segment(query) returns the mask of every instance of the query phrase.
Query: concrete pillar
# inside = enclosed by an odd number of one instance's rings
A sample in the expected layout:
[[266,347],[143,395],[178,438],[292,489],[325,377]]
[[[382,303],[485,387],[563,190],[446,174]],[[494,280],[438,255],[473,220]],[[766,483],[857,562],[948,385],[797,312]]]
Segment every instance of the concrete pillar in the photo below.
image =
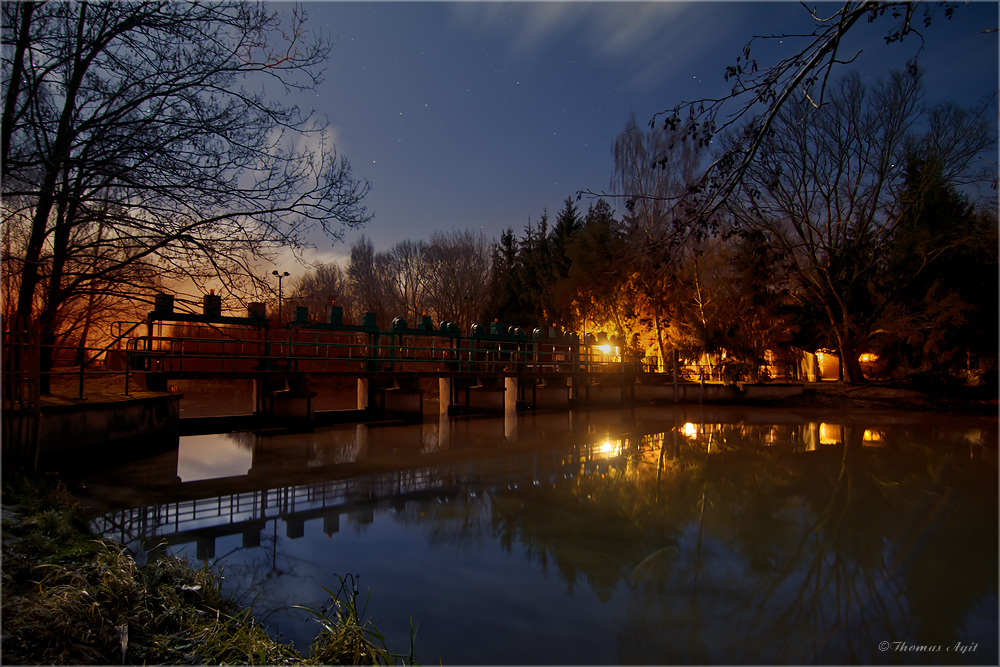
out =
[[447,415],[452,402],[452,378],[439,378],[438,384],[439,386],[439,413],[442,415]]
[[354,461],[359,461],[367,458],[368,452],[369,429],[367,425],[363,424],[358,424],[356,427],[357,453]]
[[284,519],[286,526],[286,534],[289,539],[297,539],[304,536],[304,520],[299,518],[290,516]]
[[369,382],[368,378],[358,378],[357,399],[357,409],[361,410],[365,410],[369,408]]
[[340,514],[337,512],[331,512],[331,513],[323,516],[323,531],[329,538],[333,534],[339,532],[340,518]]
[[196,539],[196,558],[199,560],[205,560],[214,559],[215,555],[215,536],[198,536]]
[[517,440],[518,434],[517,407],[518,383],[516,377],[507,377],[505,380],[505,398],[504,421],[504,432],[505,440],[509,442]]
[[438,450],[448,450],[451,446],[451,420],[446,410],[439,413],[438,440]]
[[505,414],[509,412],[516,412],[517,399],[518,393],[518,381],[516,377],[504,377],[504,408]]

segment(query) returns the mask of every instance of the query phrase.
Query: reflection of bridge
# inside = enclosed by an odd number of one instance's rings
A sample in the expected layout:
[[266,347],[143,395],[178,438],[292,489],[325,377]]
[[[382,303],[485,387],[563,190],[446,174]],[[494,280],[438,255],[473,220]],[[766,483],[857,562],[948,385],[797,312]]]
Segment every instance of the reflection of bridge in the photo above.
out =
[[[342,515],[360,523],[372,523],[375,507],[384,502],[399,508],[414,499],[451,497],[469,487],[484,484],[534,485],[551,482],[554,475],[576,473],[594,466],[612,465],[624,453],[620,448],[611,450],[602,442],[586,442],[569,447],[493,452],[488,456],[465,451],[458,458],[453,451],[422,453],[411,468],[399,462],[394,470],[361,474],[366,464],[355,462],[309,470],[311,462],[276,476],[266,463],[274,457],[254,447],[254,465],[247,476],[187,482],[176,479],[155,489],[155,496],[172,496],[179,500],[110,512],[96,519],[91,526],[98,532],[128,545],[137,542],[151,549],[195,542],[199,559],[214,558],[216,539],[231,535],[241,535],[243,547],[259,547],[266,521],[282,519],[289,539],[304,537],[304,522],[321,518],[326,535],[338,532]],[[367,426],[358,426],[358,440],[367,440]],[[363,441],[351,447],[356,452],[367,447]],[[318,478],[315,482],[302,481],[311,477]],[[283,483],[294,478],[299,483]]]
[[[822,423],[784,411],[730,407],[673,406],[622,411],[553,412],[500,419],[442,419],[421,424],[339,427],[307,433],[242,433],[225,436],[249,454],[239,467],[243,474],[186,481],[179,478],[179,451],[161,455],[154,463],[128,464],[103,478],[87,477],[88,492],[111,507],[130,507],[109,512],[95,521],[95,529],[126,544],[197,544],[199,558],[211,558],[217,538],[240,535],[245,547],[259,546],[265,522],[281,519],[288,538],[303,537],[305,521],[318,520],[328,535],[338,531],[343,515],[358,523],[371,523],[376,507],[390,505],[399,508],[416,499],[448,498],[479,486],[552,484],[561,476],[620,468],[627,458],[659,469],[665,461],[751,449],[791,454],[804,466],[818,457],[842,458],[849,439],[854,447],[893,446],[892,426]],[[989,437],[978,434],[977,444],[996,443],[995,428]]]
[[678,380],[679,373],[661,374],[640,355],[627,353],[614,338],[587,333],[583,340],[574,332],[538,328],[529,334],[516,327],[474,325],[465,337],[452,322],[441,322],[437,329],[426,316],[413,328],[397,317],[387,332],[380,331],[371,312],[360,325],[344,324],[341,307],[329,306],[324,322],[309,322],[307,308],[299,308],[297,318],[285,327],[273,328],[260,307],[252,306],[247,317],[222,317],[217,297],[207,296],[203,315],[175,313],[169,296],[161,298],[145,322],[145,333],[124,337],[124,347],[110,355],[127,373],[140,372],[150,389],[165,390],[170,379],[252,379],[255,385],[255,413],[278,420],[313,421],[311,379],[333,376],[358,380],[358,409],[395,417],[418,417],[422,412],[421,379],[437,379],[442,410],[505,412],[521,407],[562,408],[572,405],[620,405],[634,400],[739,398],[740,389]]

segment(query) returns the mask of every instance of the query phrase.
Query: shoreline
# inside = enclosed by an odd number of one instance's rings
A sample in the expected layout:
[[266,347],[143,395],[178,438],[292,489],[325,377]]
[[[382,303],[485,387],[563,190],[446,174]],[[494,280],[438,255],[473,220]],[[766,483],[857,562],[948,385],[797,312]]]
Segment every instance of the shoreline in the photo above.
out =
[[988,386],[921,389],[910,387],[901,387],[884,384],[870,384],[854,385],[836,381],[825,381],[814,383],[803,383],[803,393],[789,398],[771,402],[774,406],[783,408],[878,411],[888,410],[965,416],[1000,417],[997,388]]

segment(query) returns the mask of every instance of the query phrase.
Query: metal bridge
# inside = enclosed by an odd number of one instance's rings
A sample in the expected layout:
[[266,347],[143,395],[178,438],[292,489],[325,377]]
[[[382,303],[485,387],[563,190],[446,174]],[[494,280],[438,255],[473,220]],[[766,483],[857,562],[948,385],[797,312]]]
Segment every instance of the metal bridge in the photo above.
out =
[[341,307],[329,306],[325,322],[309,322],[307,308],[299,307],[295,321],[276,327],[258,310],[251,309],[247,317],[226,317],[212,311],[207,302],[204,316],[173,312],[168,301],[148,314],[143,333],[134,333],[139,326],[132,323],[129,334],[116,336],[132,370],[161,374],[166,378],[258,378],[265,374],[287,377],[327,376],[444,377],[467,376],[537,376],[588,373],[638,373],[656,370],[639,355],[623,353],[614,340],[588,333],[583,340],[574,332],[537,328],[529,334],[516,327],[473,325],[468,335],[463,335],[455,324],[444,320],[436,329],[426,316],[412,328],[401,318],[394,319],[388,332],[377,328],[374,313],[367,313],[361,325],[344,324]]
[[498,411],[527,406],[561,407],[608,384],[626,392],[637,376],[655,370],[639,355],[625,353],[615,340],[589,334],[584,337],[554,328],[537,328],[529,334],[517,327],[473,325],[465,336],[453,322],[443,321],[436,328],[426,315],[412,328],[401,318],[394,319],[388,331],[380,331],[371,312],[366,314],[361,324],[345,324],[341,307],[329,306],[323,322],[310,321],[307,307],[298,307],[295,320],[278,327],[264,316],[262,304],[252,304],[246,317],[221,316],[218,297],[208,295],[201,315],[174,312],[172,300],[163,296],[142,323],[118,324],[117,349],[108,351],[109,365],[126,371],[126,394],[133,374],[141,374],[147,389],[165,391],[171,379],[249,379],[255,382],[255,412],[275,418],[312,418],[310,380],[327,377],[356,378],[358,382],[358,408],[396,416],[417,416],[422,409],[421,379],[437,378],[442,401],[451,409]]

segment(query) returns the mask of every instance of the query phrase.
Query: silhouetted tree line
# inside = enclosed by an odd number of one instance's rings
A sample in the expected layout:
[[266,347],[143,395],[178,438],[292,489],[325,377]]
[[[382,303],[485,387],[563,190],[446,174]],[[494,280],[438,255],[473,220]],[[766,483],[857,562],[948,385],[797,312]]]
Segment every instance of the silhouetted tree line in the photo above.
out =
[[[862,381],[859,353],[876,352],[890,371],[947,375],[962,369],[997,370],[997,204],[972,200],[966,186],[996,180],[996,161],[980,159],[996,146],[995,94],[974,110],[926,103],[916,65],[874,84],[831,76],[841,38],[859,20],[893,19],[887,42],[912,33],[913,5],[845,2],[832,23],[817,17],[816,38],[798,53],[767,69],[750,60],[750,43],[727,77],[735,82],[732,97],[674,108],[643,128],[631,117],[613,144],[611,194],[593,198],[583,213],[569,197],[551,222],[547,211],[517,234],[510,227],[496,240],[460,230],[378,251],[364,236],[352,246],[346,265],[323,264],[287,287],[285,308],[306,304],[318,320],[335,299],[355,321],[372,311],[383,328],[395,317],[454,321],[464,331],[476,321],[610,333],[619,345],[660,361],[706,359],[757,368],[777,348],[838,349],[847,381]],[[260,85],[313,87],[330,49],[327,39],[306,36],[303,17],[244,3],[21,3],[3,4],[3,316],[39,320],[45,357],[52,344],[86,343],[90,331],[149,303],[154,292],[183,280],[202,290],[211,280],[248,302],[270,291],[262,266],[281,249],[306,247],[305,231],[319,226],[334,239],[371,219],[361,203],[368,189],[329,142],[322,124],[274,101]],[[720,124],[725,101],[751,99]]]

